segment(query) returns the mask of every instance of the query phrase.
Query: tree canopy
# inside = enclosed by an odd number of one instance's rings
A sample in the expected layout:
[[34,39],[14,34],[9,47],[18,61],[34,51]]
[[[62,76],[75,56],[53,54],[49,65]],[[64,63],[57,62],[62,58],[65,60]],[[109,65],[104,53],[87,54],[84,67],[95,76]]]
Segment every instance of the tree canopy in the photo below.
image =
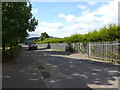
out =
[[40,39],[42,42],[45,38],[49,38],[49,36],[46,32],[42,32],[44,33],[41,33]]
[[102,28],[99,29],[101,30],[94,30],[91,32],[89,32],[86,34],[81,35],[83,34],[76,34],[69,37],[68,36],[66,41],[68,41],[72,43],[73,42],[95,42],[110,41],[120,41],[120,26],[118,26],[115,24],[110,24],[109,26],[105,26]]
[[38,24],[38,20],[35,19],[35,17],[33,17],[31,12],[32,6],[30,2],[2,2],[2,46],[4,50],[6,46],[12,47],[16,45],[17,45],[17,43],[21,42],[28,36],[28,32],[26,31],[30,31],[30,32],[34,31],[36,27]]

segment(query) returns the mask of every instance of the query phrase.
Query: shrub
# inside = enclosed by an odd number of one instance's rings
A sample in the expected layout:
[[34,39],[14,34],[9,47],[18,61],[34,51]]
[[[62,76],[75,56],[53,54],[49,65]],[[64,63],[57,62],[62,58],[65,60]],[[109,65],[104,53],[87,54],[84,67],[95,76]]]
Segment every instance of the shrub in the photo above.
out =
[[8,61],[9,60],[14,60],[16,56],[17,56],[19,51],[21,47],[22,46],[18,45],[13,48],[6,50],[2,50],[2,61],[3,63]]
[[68,45],[66,47],[66,51],[74,52],[75,50],[74,51],[73,47],[69,42]]

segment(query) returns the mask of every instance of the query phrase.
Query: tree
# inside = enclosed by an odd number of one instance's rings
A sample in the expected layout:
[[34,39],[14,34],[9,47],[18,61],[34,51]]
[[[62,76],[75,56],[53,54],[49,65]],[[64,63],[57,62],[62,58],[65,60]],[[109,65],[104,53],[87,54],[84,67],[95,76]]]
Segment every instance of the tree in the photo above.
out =
[[31,10],[32,6],[30,2],[2,2],[2,39],[3,43],[2,41],[2,47],[4,51],[6,46],[13,47],[17,45],[18,41],[21,42],[25,39],[28,35],[27,31],[34,31],[36,27],[38,24],[38,20],[36,20],[34,16],[33,18],[32,15]]
[[42,42],[45,38],[49,38],[49,35],[45,32],[43,33],[41,33],[40,39]]
[[75,34],[69,37],[65,38],[67,40],[65,42],[69,43],[78,42],[87,42],[85,43],[90,42],[94,42],[109,41],[116,41],[114,40],[120,41],[120,26],[118,26],[114,24],[110,24],[107,28],[107,26],[104,26],[102,29],[101,27],[99,31],[95,30],[86,34],[80,35],[82,34]]

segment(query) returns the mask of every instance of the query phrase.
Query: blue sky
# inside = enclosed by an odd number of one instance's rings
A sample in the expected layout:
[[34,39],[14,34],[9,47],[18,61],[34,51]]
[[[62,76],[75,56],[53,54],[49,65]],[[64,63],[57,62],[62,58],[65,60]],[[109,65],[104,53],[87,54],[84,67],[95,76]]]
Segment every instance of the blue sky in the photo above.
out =
[[95,29],[98,29],[99,31],[99,28],[105,25],[107,25],[111,23],[117,23],[117,0],[112,0],[108,2],[96,2],[92,1],[86,2],[32,2],[32,11],[34,18],[35,16],[37,20],[38,18],[39,24],[36,29],[35,32],[29,33],[30,35],[30,37],[37,36],[41,36],[39,35],[43,32],[47,32],[50,36],[61,37],[63,38],[64,37],[70,36],[77,33],[80,34],[84,34],[89,32]]
[[88,9],[89,7],[91,11],[94,10],[105,3],[106,2],[101,2],[97,3],[94,5],[90,5],[86,2],[32,2],[33,9],[34,8],[38,10],[36,14],[35,12],[34,15],[38,20],[42,21],[51,22],[55,22],[62,21],[63,24],[64,22],[65,21],[59,18],[58,17],[59,14],[64,12],[64,14],[72,14],[76,16],[80,16],[81,15],[81,11],[83,11],[82,9],[78,8],[78,5],[83,4],[81,5],[88,6]]

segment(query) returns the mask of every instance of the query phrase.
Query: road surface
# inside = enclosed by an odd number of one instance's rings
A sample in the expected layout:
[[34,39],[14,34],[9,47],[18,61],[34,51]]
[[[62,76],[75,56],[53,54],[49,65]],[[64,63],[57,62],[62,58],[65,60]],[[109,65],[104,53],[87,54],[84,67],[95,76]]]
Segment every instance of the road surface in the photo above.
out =
[[118,80],[119,78],[118,77],[120,74],[118,71],[118,69],[119,65],[111,64],[113,63],[101,62],[97,61],[88,59],[85,55],[84,58],[81,54],[77,53],[71,54],[73,53],[68,52],[55,50],[49,49],[44,49],[44,48],[36,50],[28,50],[27,48],[23,48],[20,53],[17,59],[16,60],[12,65],[8,66],[3,66],[3,88],[93,88],[91,89],[100,88],[118,88],[118,84],[119,84]]

